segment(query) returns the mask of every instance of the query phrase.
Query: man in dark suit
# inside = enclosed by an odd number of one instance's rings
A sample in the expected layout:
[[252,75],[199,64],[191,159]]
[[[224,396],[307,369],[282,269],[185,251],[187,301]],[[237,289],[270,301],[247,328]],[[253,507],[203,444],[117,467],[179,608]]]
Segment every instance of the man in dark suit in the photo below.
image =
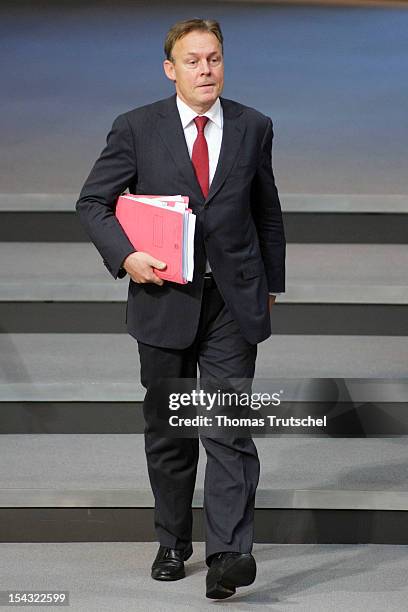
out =
[[[271,120],[256,110],[220,97],[224,81],[223,40],[218,22],[196,19],[175,23],[166,37],[164,71],[175,84],[175,96],[126,112],[115,119],[105,147],[85,183],[76,206],[84,226],[114,278],[130,275],[127,311],[127,329],[137,339],[141,366],[141,381],[147,391],[144,402],[146,456],[149,476],[155,499],[155,526],[160,546],[151,569],[154,580],[174,580],[185,577],[184,562],[192,555],[192,502],[199,450],[199,438],[160,437],[151,425],[157,397],[152,391],[158,378],[196,378],[198,365],[202,379],[253,379],[258,343],[270,336],[270,310],[276,294],[285,291],[285,241],[280,204],[272,170],[271,155],[273,133]],[[207,455],[204,489],[204,511],[206,535],[207,598],[227,598],[239,587],[254,582],[257,567],[252,554],[255,495],[259,477],[259,460],[253,439],[232,434],[222,437],[200,436]],[[193,212],[197,215],[193,281],[183,285],[163,281],[154,272],[166,266],[148,253],[136,251],[114,216],[116,200],[127,187],[132,194],[188,194]]]

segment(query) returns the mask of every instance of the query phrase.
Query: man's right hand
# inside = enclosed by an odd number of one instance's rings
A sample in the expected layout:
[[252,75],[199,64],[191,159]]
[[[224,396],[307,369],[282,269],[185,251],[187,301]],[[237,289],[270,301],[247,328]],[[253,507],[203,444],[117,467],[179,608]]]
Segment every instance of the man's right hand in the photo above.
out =
[[165,282],[155,274],[153,268],[164,270],[167,266],[167,264],[144,252],[138,251],[127,256],[121,265],[126,271],[134,282],[139,283],[153,283],[162,286]]

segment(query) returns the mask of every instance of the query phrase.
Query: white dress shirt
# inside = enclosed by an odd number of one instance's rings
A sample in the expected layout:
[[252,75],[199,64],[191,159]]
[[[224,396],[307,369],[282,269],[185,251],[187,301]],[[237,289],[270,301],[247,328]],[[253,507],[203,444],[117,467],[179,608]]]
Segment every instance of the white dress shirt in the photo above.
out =
[[[210,118],[204,129],[205,138],[207,142],[209,159],[209,185],[211,185],[218,162],[221,146],[223,127],[223,113],[219,98],[217,99],[210,109],[202,115]],[[197,129],[193,119],[199,115],[186,104],[177,96],[176,100],[185,137],[190,157],[191,158],[194,143],[197,137]]]
[[[223,130],[223,113],[221,104],[219,98],[213,104],[203,115],[209,118],[204,130],[205,137],[207,142],[209,159],[209,186],[211,185],[219,159]],[[176,101],[190,158],[192,157],[192,152],[194,143],[197,137],[197,129],[193,119],[197,116],[197,112],[192,109],[177,95]],[[210,272],[211,270],[208,260],[206,262],[206,273]],[[280,295],[278,294],[269,294],[272,295]]]

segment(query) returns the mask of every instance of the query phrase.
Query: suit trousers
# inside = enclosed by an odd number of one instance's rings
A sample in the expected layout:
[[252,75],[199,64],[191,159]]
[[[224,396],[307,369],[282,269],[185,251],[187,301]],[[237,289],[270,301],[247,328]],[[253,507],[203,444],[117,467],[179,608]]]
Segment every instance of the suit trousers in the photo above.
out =
[[255,495],[259,479],[260,467],[257,449],[251,436],[239,437],[233,430],[223,437],[213,437],[201,434],[196,437],[161,437],[150,426],[149,414],[153,414],[158,395],[150,392],[159,377],[197,379],[197,365],[200,372],[200,380],[207,378],[216,379],[239,378],[252,380],[254,375],[257,346],[249,343],[242,335],[237,324],[232,318],[213,279],[205,284],[202,300],[199,325],[193,344],[185,349],[172,349],[153,346],[138,341],[141,369],[141,381],[146,390],[143,407],[145,422],[145,448],[149,478],[155,500],[154,522],[159,544],[180,550],[190,545],[192,538],[192,501],[196,478],[200,438],[206,452],[206,465],[204,485],[204,519],[206,543],[206,561],[208,566],[212,555],[220,551],[251,552],[253,543]]

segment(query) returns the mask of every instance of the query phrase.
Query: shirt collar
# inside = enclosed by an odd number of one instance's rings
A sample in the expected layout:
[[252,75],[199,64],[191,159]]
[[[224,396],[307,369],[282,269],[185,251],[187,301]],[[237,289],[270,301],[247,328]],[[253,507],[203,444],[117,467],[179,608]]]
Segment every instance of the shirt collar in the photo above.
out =
[[[193,120],[197,115],[196,111],[192,109],[182,100],[181,100],[177,94],[176,101],[183,129],[185,129]],[[222,108],[219,97],[217,99],[207,112],[203,115],[208,117],[212,121],[221,129],[223,123]]]

